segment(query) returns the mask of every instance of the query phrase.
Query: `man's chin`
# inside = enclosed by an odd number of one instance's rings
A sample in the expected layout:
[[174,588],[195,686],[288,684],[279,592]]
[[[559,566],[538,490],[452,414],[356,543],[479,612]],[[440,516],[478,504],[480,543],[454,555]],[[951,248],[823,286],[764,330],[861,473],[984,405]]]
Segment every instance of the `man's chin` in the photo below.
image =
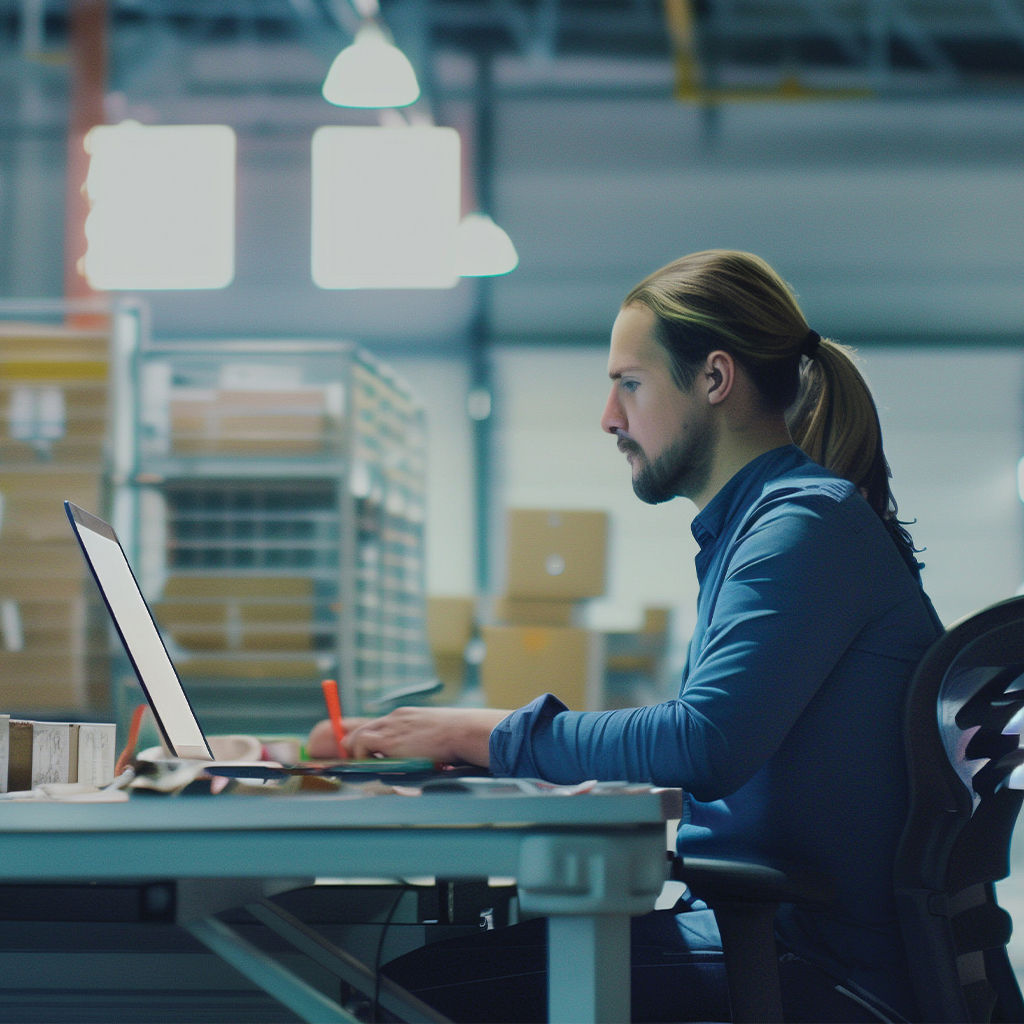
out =
[[634,477],[633,482],[633,488],[635,496],[645,503],[653,505],[666,502],[677,496],[675,492],[664,488],[656,490],[640,478]]

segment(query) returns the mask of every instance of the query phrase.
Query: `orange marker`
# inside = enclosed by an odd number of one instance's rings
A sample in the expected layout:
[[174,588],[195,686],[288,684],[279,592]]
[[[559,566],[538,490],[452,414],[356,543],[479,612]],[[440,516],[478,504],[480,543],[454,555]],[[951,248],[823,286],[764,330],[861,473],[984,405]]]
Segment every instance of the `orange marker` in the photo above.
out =
[[337,681],[331,679],[326,679],[321,682],[330,723],[338,746],[339,757],[345,757],[344,743],[345,735]]

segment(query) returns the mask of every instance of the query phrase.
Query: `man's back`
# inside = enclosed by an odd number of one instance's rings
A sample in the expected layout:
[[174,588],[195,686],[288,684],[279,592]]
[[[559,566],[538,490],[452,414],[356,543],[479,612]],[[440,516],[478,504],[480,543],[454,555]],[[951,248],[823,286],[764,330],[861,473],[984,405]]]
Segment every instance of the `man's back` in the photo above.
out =
[[772,451],[739,473],[693,523],[702,549],[697,559],[701,585],[698,620],[680,696],[722,741],[706,766],[709,787],[701,791],[679,833],[680,851],[729,854],[796,863],[826,872],[838,881],[838,903],[822,912],[786,908],[780,919],[780,934],[794,950],[845,973],[890,1002],[905,1003],[907,994],[892,990],[901,954],[891,888],[891,868],[906,808],[906,783],[900,724],[905,690],[918,660],[941,630],[929,603],[878,518],[849,483],[832,477],[794,448]]

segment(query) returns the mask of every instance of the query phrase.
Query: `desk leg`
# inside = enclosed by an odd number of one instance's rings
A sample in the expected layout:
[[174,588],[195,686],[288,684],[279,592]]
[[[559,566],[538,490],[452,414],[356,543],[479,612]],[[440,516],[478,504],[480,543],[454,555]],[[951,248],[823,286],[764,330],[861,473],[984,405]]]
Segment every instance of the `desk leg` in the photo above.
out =
[[549,917],[549,1021],[618,1024],[630,1021],[630,916],[651,911],[666,877],[665,839],[662,826],[654,829],[595,833],[566,831],[526,837],[520,847],[518,878],[520,906],[525,913]]
[[602,1024],[628,1024],[630,1016],[630,920],[626,915],[597,915],[576,917],[551,916],[548,921],[549,1020],[571,1024],[598,1022]]
[[261,950],[247,941],[218,919],[212,916],[193,920],[184,925],[191,934],[238,971],[305,1021],[315,1024],[359,1024],[358,1019]]

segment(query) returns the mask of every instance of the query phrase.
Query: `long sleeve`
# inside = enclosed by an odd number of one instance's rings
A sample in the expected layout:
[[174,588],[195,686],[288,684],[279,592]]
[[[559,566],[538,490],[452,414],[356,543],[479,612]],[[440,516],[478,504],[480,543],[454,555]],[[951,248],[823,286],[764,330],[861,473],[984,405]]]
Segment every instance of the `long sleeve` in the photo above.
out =
[[[920,593],[884,532],[864,516],[855,499],[836,500],[833,495],[781,493],[759,505],[735,539],[721,572],[709,571],[702,585],[699,630],[692,643],[689,670],[678,698],[653,706],[596,713],[569,712],[549,695],[512,714],[492,735],[492,769],[499,773],[537,776],[564,783],[588,778],[622,779],[682,787],[699,800],[715,800],[737,790],[773,755],[843,655],[855,644],[893,655],[904,642],[908,661],[920,652],[896,630],[873,631],[869,624],[900,602],[920,604]],[[897,579],[902,585],[880,594],[878,579]]]

